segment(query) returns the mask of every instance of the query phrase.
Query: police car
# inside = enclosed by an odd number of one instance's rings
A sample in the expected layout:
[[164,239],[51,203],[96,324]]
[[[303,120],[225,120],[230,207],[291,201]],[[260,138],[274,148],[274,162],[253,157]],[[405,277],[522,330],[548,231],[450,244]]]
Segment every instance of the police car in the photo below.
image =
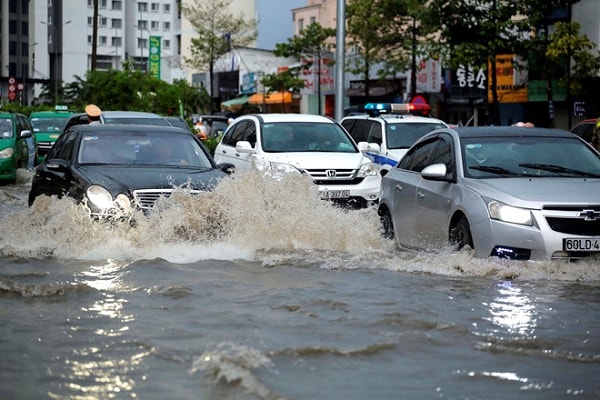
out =
[[407,103],[369,103],[364,106],[365,114],[361,115],[353,115],[345,117],[339,122],[347,130],[356,142],[368,142],[370,150],[365,155],[372,160],[382,175],[397,164],[413,143],[426,134],[436,129],[449,127],[446,123],[438,119],[427,117],[432,109],[428,104]]

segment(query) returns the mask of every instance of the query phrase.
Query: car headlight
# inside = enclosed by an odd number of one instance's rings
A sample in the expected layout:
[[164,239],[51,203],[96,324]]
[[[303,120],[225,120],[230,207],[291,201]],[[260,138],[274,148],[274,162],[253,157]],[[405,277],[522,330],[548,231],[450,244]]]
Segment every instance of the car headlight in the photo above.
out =
[[488,202],[487,206],[491,218],[497,220],[510,223],[533,226],[533,221],[531,211],[527,209],[515,207],[493,200]]
[[92,185],[86,190],[86,195],[89,202],[94,206],[101,210],[106,210],[110,208],[114,207],[114,201],[110,192],[101,186],[96,185]]
[[277,173],[291,173],[302,174],[302,172],[297,168],[290,164],[284,163],[274,162],[270,162],[269,165],[269,169],[274,172]]
[[0,151],[0,159],[6,159],[11,158],[14,154],[14,149],[11,147],[7,148],[6,148]]
[[358,177],[364,178],[364,177],[377,175],[377,171],[375,166],[374,164],[369,162],[362,165],[359,170],[357,176]]

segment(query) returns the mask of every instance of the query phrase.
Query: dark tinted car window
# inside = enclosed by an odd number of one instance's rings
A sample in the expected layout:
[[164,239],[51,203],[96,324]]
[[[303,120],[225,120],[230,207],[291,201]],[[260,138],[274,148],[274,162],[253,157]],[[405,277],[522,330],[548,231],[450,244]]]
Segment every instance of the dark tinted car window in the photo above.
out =
[[230,130],[228,130],[223,140],[223,144],[230,146],[235,147],[237,141],[243,140],[244,134],[247,128],[254,124],[250,121],[240,121],[240,122],[232,126]]
[[398,166],[398,168],[412,171],[417,172],[421,172],[428,164],[429,157],[431,153],[434,149],[437,144],[436,140],[433,139],[428,141],[421,143],[417,146],[411,149],[411,151],[403,158]]
[[59,137],[59,138],[55,144],[51,149],[46,158],[49,159],[56,159],[69,160],[71,157],[73,151],[76,134],[72,131],[68,131]]

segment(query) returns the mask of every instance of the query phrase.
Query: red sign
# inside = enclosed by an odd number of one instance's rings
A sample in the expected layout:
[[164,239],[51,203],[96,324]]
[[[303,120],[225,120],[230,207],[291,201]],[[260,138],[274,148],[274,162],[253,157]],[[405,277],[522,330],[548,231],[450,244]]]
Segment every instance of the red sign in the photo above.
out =
[[16,100],[16,92],[12,91],[14,92],[9,92],[8,97],[9,100],[12,101]]

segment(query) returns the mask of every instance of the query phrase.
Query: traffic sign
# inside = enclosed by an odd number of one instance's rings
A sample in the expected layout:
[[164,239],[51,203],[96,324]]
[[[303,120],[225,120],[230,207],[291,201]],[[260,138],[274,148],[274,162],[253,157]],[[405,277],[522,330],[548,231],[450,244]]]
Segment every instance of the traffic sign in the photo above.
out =
[[22,83],[18,83],[17,85],[17,89],[21,91],[24,90],[24,84]]
[[16,83],[16,79],[13,77],[9,77],[8,82],[10,85],[14,85]]

